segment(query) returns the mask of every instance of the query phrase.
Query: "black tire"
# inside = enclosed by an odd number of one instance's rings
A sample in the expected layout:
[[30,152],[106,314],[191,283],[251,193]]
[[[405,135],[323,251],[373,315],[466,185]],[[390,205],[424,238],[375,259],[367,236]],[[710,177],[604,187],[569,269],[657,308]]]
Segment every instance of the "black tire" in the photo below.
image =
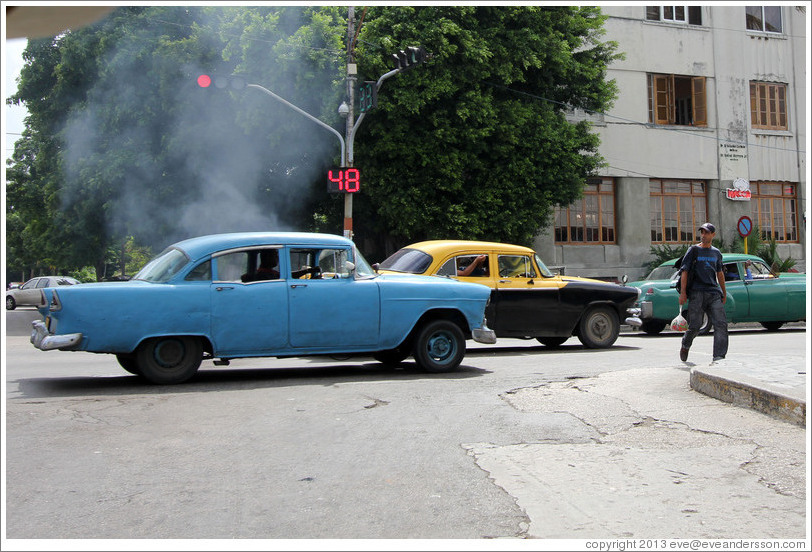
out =
[[202,361],[203,351],[200,339],[186,336],[168,336],[148,339],[138,347],[136,354],[137,364],[143,377],[152,383],[159,384],[177,384],[188,380],[196,373]]
[[136,354],[132,353],[127,354],[117,354],[115,355],[118,362],[121,367],[128,372],[135,375],[141,375],[140,367],[139,369],[137,362]]
[[589,309],[582,317],[579,323],[579,339],[584,346],[588,348],[607,348],[614,344],[619,334],[620,328],[619,320],[616,312],[611,308],[604,306],[597,306]]
[[540,343],[550,348],[554,348],[558,347],[568,340],[569,336],[565,337],[540,337],[536,338]]
[[449,320],[435,320],[424,325],[420,330],[415,341],[413,354],[418,365],[428,372],[437,373],[452,371],[458,367],[465,355],[465,337],[459,326]]
[[760,322],[761,325],[768,331],[776,331],[781,328],[784,324],[786,322]]
[[386,365],[397,366],[410,355],[409,346],[401,345],[393,349],[385,350],[374,353],[373,358],[378,361]]
[[6,310],[15,310],[16,306],[16,302],[14,298],[12,296],[8,295],[7,297],[6,295]]
[[657,335],[661,333],[665,328],[667,324],[664,322],[647,321],[642,324],[640,328],[643,332],[649,335]]

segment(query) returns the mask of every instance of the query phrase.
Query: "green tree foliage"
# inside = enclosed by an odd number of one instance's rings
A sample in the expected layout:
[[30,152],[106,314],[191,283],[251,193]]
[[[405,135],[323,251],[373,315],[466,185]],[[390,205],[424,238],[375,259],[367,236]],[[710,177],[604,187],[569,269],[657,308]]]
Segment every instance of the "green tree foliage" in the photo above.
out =
[[[10,264],[29,271],[40,265],[74,271],[92,265],[98,277],[106,273],[111,254],[132,236],[136,245],[160,249],[178,239],[208,233],[247,230],[319,230],[341,233],[342,200],[325,194],[324,169],[339,162],[337,140],[333,135],[256,89],[237,91],[201,89],[194,83],[199,74],[237,74],[270,90],[337,129],[344,129],[336,108],[346,96],[347,8],[339,6],[233,7],[123,6],[96,24],[47,39],[29,41],[18,92],[8,101],[27,105],[29,116],[23,137],[17,142],[7,177]],[[354,212],[357,236],[379,252],[409,241],[426,238],[482,238],[527,244],[547,220],[554,204],[567,205],[580,196],[584,180],[599,167],[598,140],[585,123],[573,124],[563,116],[569,107],[603,111],[611,104],[616,87],[605,79],[606,65],[615,57],[614,45],[599,42],[603,18],[597,9],[585,7],[407,7],[376,6],[364,11],[355,49],[361,80],[375,80],[390,69],[389,54],[410,45],[422,45],[433,55],[429,63],[385,81],[379,96],[379,108],[367,115],[355,143],[355,165],[362,168],[363,182]]]
[[388,55],[411,45],[422,45],[433,55],[429,63],[385,81],[378,96],[379,107],[365,119],[357,140],[356,164],[363,168],[366,188],[359,197],[360,225],[364,233],[393,236],[399,243],[428,238],[486,239],[528,244],[548,220],[554,205],[568,205],[582,194],[584,180],[602,164],[597,152],[598,138],[585,123],[573,124],[564,118],[568,106],[604,112],[615,96],[615,85],[604,78],[607,64],[615,57],[613,44],[599,42],[603,18],[597,8],[579,7],[390,7],[369,8],[358,46],[359,71],[370,81],[390,69]]

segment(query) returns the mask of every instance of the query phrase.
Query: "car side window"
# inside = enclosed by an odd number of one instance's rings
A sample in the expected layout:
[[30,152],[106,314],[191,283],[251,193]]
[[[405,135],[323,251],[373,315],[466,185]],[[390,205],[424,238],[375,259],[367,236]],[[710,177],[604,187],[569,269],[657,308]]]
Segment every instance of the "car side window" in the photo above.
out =
[[503,278],[536,278],[536,273],[529,256],[519,255],[499,255],[498,260],[499,276]]
[[767,265],[760,261],[752,261],[749,267],[753,279],[768,279],[774,277],[771,272]]
[[486,253],[478,253],[474,254],[460,255],[452,258],[445,262],[435,274],[441,276],[483,277],[490,276],[488,254]]
[[211,261],[207,260],[193,268],[186,277],[185,280],[190,281],[211,281]]
[[37,282],[36,287],[39,288],[44,288],[49,286],[49,278],[42,278]]
[[325,249],[320,252],[318,258],[318,266],[320,270],[322,278],[328,278],[335,279],[348,278],[352,275],[346,263],[351,260],[351,252],[347,249]]
[[725,281],[731,281],[742,280],[738,272],[737,263],[727,263],[723,265],[723,269]]
[[35,288],[35,287],[40,280],[41,279],[35,279],[27,282],[23,285],[22,285],[20,289],[24,289],[23,290]]
[[248,260],[249,258],[247,250],[221,255],[216,258],[216,280],[226,282],[237,282],[241,281],[241,276],[249,270]]

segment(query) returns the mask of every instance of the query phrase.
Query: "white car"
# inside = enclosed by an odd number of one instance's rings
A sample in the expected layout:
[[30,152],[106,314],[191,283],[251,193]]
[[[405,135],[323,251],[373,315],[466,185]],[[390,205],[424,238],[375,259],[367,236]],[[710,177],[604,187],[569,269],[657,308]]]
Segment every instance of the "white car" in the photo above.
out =
[[79,284],[80,282],[74,278],[63,276],[43,276],[30,279],[17,289],[8,290],[6,294],[6,310],[13,310],[18,306],[37,306],[41,303],[42,297],[42,289],[45,288]]

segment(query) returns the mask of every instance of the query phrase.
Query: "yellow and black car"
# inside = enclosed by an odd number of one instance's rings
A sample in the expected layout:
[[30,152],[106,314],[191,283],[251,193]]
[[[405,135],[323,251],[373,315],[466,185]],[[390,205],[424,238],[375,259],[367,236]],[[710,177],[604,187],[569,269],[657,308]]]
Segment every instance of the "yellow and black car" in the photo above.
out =
[[617,340],[621,321],[627,317],[627,309],[635,303],[640,292],[636,289],[594,279],[558,275],[551,272],[532,249],[522,246],[489,242],[437,240],[416,243],[401,249],[376,266],[379,272],[425,274],[483,284],[491,288],[491,299],[486,311],[487,322],[499,338],[535,338],[542,344],[553,347],[558,346],[575,334],[587,348],[608,348]]

